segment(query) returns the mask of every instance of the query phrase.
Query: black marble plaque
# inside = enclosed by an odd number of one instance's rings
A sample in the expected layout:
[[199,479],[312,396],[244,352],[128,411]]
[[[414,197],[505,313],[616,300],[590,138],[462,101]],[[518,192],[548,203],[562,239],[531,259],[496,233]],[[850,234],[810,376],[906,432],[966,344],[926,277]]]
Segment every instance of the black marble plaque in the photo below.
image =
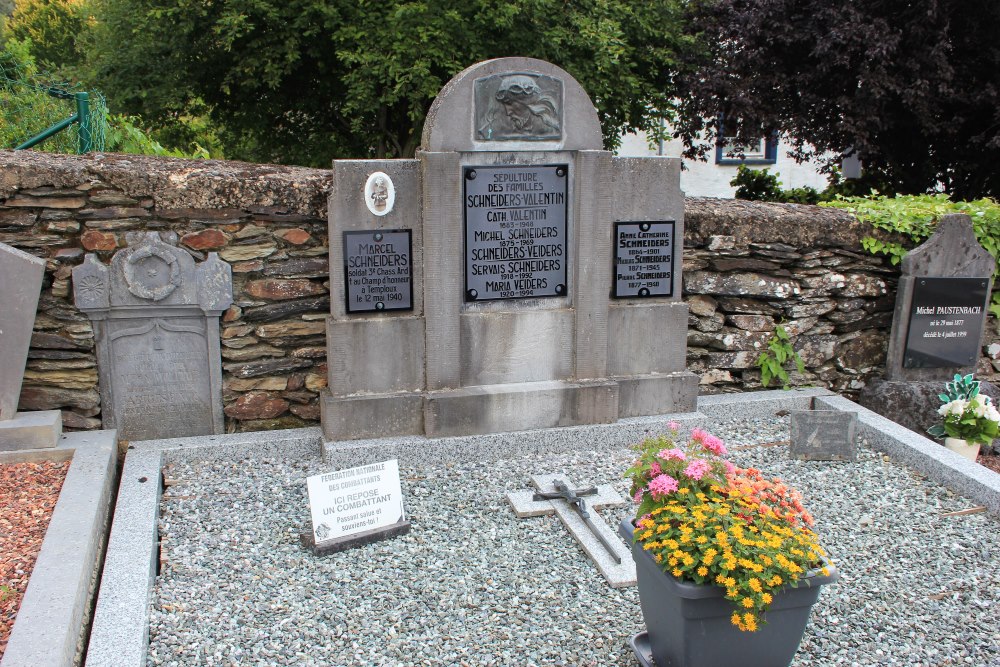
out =
[[614,281],[612,294],[613,298],[672,296],[673,272],[675,259],[674,242],[675,221],[649,222],[615,222],[615,248]]
[[567,296],[567,233],[568,165],[499,166],[465,167],[464,172],[465,252],[466,281],[465,298],[467,302],[488,300]]
[[915,279],[904,358],[903,368],[930,368],[967,367],[976,364],[987,305],[989,278],[942,278],[920,277]]
[[348,231],[343,233],[345,282],[345,305],[347,313],[399,310],[412,310],[413,306],[411,230]]

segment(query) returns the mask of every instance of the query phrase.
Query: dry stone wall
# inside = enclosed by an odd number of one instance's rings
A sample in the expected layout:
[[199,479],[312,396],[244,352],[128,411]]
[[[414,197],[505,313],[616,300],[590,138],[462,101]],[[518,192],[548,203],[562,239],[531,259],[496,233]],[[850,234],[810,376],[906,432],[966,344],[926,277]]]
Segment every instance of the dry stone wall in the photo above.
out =
[[[71,271],[91,251],[106,262],[125,242],[126,231],[174,231],[181,246],[199,261],[212,250],[233,267],[234,305],[222,316],[223,400],[228,430],[257,430],[319,424],[318,392],[327,385],[325,318],[330,311],[326,207],[332,172],[315,169],[119,155],[62,156],[43,153],[0,151],[0,241],[46,259],[47,265],[20,401],[20,410],[62,409],[66,429],[99,429],[101,412],[93,333],[89,320],[72,305]],[[844,212],[808,206],[687,198],[685,212],[684,296],[689,305],[688,367],[700,375],[703,394],[760,388],[756,361],[779,322],[788,330],[807,366],[805,374],[792,373],[793,383],[819,385],[854,396],[883,366],[899,270],[861,250],[860,239],[872,230]],[[981,357],[981,378],[996,379],[989,357]],[[986,346],[994,342],[996,325],[988,322]]]

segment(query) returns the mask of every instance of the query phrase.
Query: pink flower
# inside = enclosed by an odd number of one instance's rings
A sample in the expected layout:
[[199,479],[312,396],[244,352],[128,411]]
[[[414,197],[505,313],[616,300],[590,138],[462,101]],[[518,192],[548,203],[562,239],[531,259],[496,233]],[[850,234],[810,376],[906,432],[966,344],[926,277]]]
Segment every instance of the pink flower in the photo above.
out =
[[649,483],[648,488],[654,499],[659,499],[677,490],[679,487],[677,480],[665,474],[661,474],[655,478]]
[[727,476],[731,476],[735,474],[737,470],[737,466],[727,460],[723,460],[722,462],[726,470]]
[[643,492],[642,488],[635,493],[635,494],[633,498],[634,502],[634,503],[638,504],[642,502]]
[[663,449],[657,454],[657,458],[667,461],[674,459],[683,461],[687,458],[685,453],[681,450],[677,448],[673,448],[671,449]]
[[662,471],[661,467],[658,462],[653,462],[650,467],[650,477],[655,477],[663,472]]
[[683,475],[695,480],[701,480],[705,473],[710,471],[711,467],[711,464],[703,460],[699,459],[691,462],[684,471]]
[[694,428],[691,433],[691,439],[701,444],[703,448],[719,456],[725,455],[727,451],[726,447],[721,439],[699,428]]
[[672,421],[668,422],[667,427],[672,431],[679,431],[680,427],[679,423],[675,421]]

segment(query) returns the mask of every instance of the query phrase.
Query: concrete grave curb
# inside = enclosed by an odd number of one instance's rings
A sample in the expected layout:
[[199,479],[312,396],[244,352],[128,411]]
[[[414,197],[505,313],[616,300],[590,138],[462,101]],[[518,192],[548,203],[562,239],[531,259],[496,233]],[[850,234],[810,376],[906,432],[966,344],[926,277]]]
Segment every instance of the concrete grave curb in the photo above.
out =
[[878,449],[919,470],[928,477],[1000,514],[1000,476],[825,389],[795,389],[698,397],[699,412],[624,419],[616,423],[448,438],[404,437],[325,444],[320,428],[197,437],[132,443],[127,454],[86,663],[87,667],[143,667],[146,663],[150,610],[157,563],[157,525],[162,484],[161,468],[168,463],[189,460],[236,460],[250,456],[292,457],[321,456],[333,468],[351,467],[388,458],[399,458],[401,463],[446,460],[469,461],[590,449],[617,448],[662,431],[671,419],[690,427],[703,425],[707,417],[748,416],[770,417],[782,410],[818,408],[855,411],[859,416],[859,433]]
[[91,603],[97,591],[100,566],[110,518],[116,472],[117,450],[115,430],[105,430],[64,434],[55,448],[0,453],[0,463],[7,463],[72,460],[64,482],[0,665],[4,667],[69,667],[80,664],[86,642]]

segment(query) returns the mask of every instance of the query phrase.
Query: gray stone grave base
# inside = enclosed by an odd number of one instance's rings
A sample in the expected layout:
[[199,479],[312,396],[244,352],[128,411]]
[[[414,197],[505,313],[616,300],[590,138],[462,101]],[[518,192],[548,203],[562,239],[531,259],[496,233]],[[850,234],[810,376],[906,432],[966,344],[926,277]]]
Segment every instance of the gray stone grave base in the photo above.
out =
[[0,421],[0,452],[8,451],[27,450],[57,447],[62,433],[62,425],[61,414],[59,410],[18,412],[12,419]]
[[[870,382],[858,398],[861,405],[879,414],[890,418],[897,423],[921,435],[927,436],[927,429],[942,420],[936,411],[943,404],[938,395],[944,392],[946,380],[936,381],[896,381],[879,379]],[[979,384],[981,393],[990,397],[994,404],[1000,404],[1000,389],[988,382],[984,381]]]
[[35,462],[47,460],[59,461],[72,460],[22,601],[0,667],[71,667],[81,663],[91,614],[91,604],[97,592],[99,572],[109,525],[117,467],[117,445],[114,431],[92,431],[63,435],[56,447],[0,453],[0,463]]
[[[441,460],[479,461],[524,455],[622,447],[663,431],[671,415],[625,419],[617,423],[451,438],[406,437],[324,444],[320,428],[133,442],[127,452],[86,662],[87,667],[145,667],[148,642],[149,615],[157,563],[157,524],[162,483],[161,470],[166,463],[183,460],[236,460],[249,457],[291,458],[323,455],[332,467],[349,467],[397,457],[402,465]],[[688,427],[705,425],[708,417],[772,417],[780,410],[810,409],[815,398],[816,408],[858,412],[858,434],[877,449],[1000,516],[1000,476],[848,400],[818,388],[698,397],[698,412],[673,417]]]

